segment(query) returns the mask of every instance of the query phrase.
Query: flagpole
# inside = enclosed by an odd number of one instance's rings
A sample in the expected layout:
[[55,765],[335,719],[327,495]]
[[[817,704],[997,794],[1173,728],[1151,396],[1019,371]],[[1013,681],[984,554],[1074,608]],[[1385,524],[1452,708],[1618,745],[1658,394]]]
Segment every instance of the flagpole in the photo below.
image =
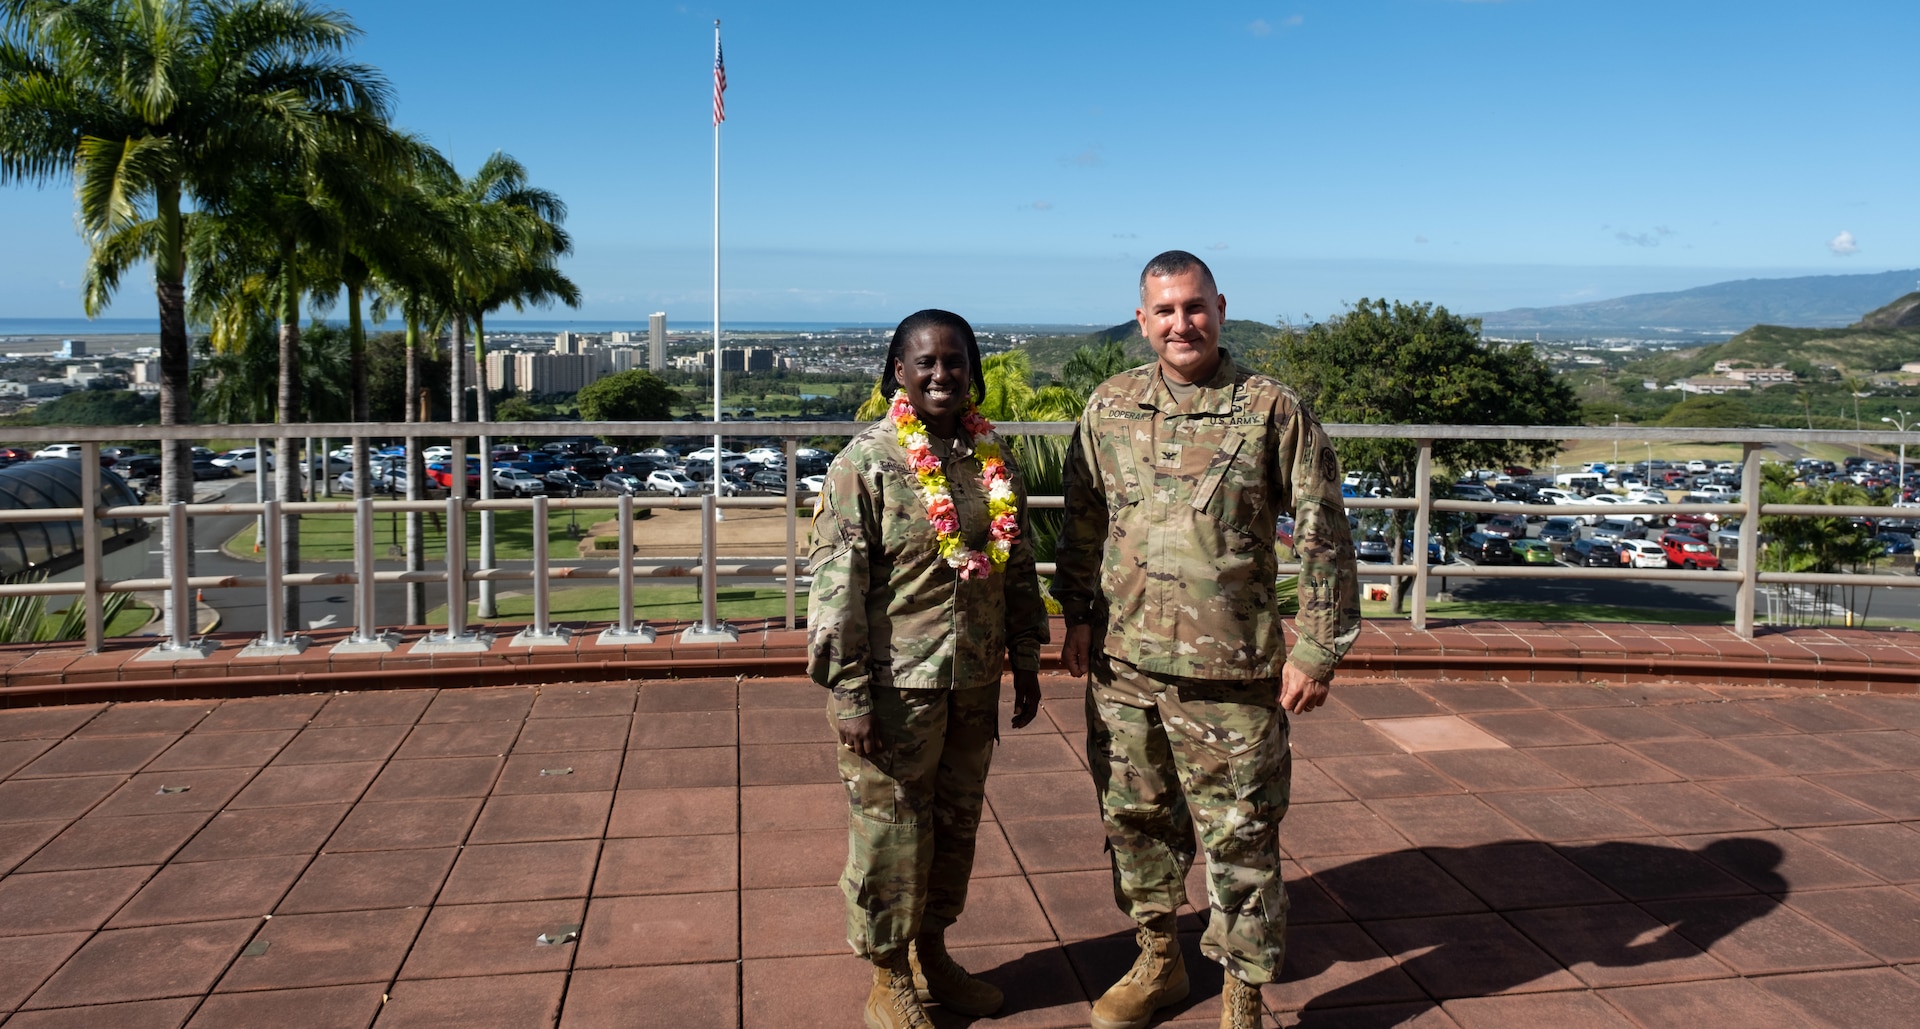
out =
[[702,498],[703,526],[702,570],[703,598],[700,623],[683,634],[683,640],[738,639],[731,629],[717,618],[717,522],[723,518],[717,505],[723,487],[721,397],[722,369],[720,219],[720,127],[725,118],[723,99],[726,82],[721,47],[720,20],[714,19],[715,49],[713,109],[713,470],[711,494]]

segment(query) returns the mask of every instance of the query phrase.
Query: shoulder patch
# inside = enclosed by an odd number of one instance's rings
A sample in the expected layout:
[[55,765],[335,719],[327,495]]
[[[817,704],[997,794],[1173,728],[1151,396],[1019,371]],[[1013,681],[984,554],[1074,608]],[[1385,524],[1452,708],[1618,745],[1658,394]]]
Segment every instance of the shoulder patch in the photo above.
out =
[[1340,477],[1339,464],[1336,454],[1331,446],[1322,446],[1318,456],[1321,474],[1324,480],[1330,484],[1338,481]]

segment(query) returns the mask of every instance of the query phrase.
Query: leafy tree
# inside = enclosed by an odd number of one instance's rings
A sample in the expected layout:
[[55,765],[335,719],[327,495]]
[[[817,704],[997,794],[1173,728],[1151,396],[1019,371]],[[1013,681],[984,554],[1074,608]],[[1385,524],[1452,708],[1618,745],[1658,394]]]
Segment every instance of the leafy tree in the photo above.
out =
[[[1759,530],[1772,539],[1762,547],[1761,568],[1774,571],[1824,573],[1865,571],[1883,549],[1870,525],[1837,515],[1824,517],[1763,516]],[[1792,468],[1771,462],[1762,466],[1762,500],[1764,504],[1839,506],[1867,506],[1875,502],[1864,489],[1845,481],[1796,486]],[[1846,589],[1845,606],[1851,610],[1854,591],[1862,587],[1820,586],[1798,587],[1812,592],[1814,601],[1805,611],[1786,601],[1789,587],[1768,587],[1780,595],[1787,618],[1825,625],[1830,621],[1835,591]]]
[[[635,369],[603,377],[577,392],[576,399],[581,418],[588,421],[664,421],[672,418],[672,410],[677,394],[665,380],[647,370]],[[640,437],[630,437],[617,444],[626,447],[640,444]]]
[[157,418],[157,399],[130,391],[118,390],[87,390],[67,394],[39,405],[32,413],[33,423],[44,425],[139,425],[152,423]]
[[[1531,425],[1577,425],[1581,414],[1574,393],[1527,344],[1502,345],[1481,340],[1479,320],[1457,316],[1433,304],[1363,299],[1344,314],[1300,328],[1286,329],[1267,347],[1247,355],[1242,362],[1269,373],[1295,389],[1323,421],[1374,424]],[[1419,448],[1413,439],[1347,439],[1335,442],[1345,469],[1376,475],[1395,496],[1413,496]],[[1456,474],[1476,468],[1540,463],[1560,450],[1557,441],[1494,439],[1433,441],[1433,461]],[[1391,540],[1405,536],[1408,513],[1395,511]],[[1398,609],[1407,581],[1396,579],[1394,599]]]
[[1117,340],[1096,346],[1083,346],[1074,351],[1062,366],[1059,384],[1084,398],[1089,397],[1093,389],[1112,376],[1135,366],[1137,362],[1128,356],[1124,344]]
[[1745,427],[1754,424],[1754,413],[1743,399],[1727,395],[1701,395],[1687,398],[1671,408],[1654,423],[1663,426],[1690,427]]

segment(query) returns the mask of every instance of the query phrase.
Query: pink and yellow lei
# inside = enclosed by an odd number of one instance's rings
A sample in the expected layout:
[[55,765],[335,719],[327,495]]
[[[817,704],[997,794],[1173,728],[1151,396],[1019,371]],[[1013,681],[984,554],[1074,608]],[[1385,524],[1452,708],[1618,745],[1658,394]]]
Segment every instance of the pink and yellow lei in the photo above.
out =
[[895,393],[889,413],[900,444],[906,451],[925,500],[928,520],[937,534],[938,553],[963,578],[984,578],[1004,568],[1020,532],[1010,474],[997,444],[990,441],[994,425],[970,406],[962,425],[974,442],[974,452],[981,465],[980,483],[987,500],[991,520],[986,554],[970,549],[961,537],[957,511],[939,459],[932,451],[931,437],[903,391]]

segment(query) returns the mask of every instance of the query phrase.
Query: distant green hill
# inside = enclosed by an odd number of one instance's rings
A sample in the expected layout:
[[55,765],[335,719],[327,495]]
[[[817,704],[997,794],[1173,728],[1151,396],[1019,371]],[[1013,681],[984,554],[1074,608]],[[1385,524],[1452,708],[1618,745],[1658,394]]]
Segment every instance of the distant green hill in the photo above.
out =
[[1793,325],[1834,328],[1851,324],[1860,311],[1874,309],[1913,289],[1920,270],[1902,270],[1879,273],[1729,281],[1676,292],[1632,295],[1608,300],[1553,307],[1516,309],[1477,315],[1489,332],[1542,331],[1616,333],[1665,330],[1706,332],[1731,331],[1758,324]]
[[1920,291],[1906,295],[1895,301],[1867,314],[1857,323],[1855,327],[1886,329],[1920,328]]
[[[1137,322],[1129,321],[1093,333],[1072,335],[1034,337],[1022,345],[1035,369],[1057,375],[1064,364],[1074,351],[1084,346],[1100,346],[1117,340],[1122,342],[1128,356],[1143,364],[1152,359],[1151,348],[1139,331]],[[1268,340],[1279,331],[1273,326],[1259,321],[1228,319],[1222,326],[1221,343],[1231,351],[1245,352],[1253,346]]]

